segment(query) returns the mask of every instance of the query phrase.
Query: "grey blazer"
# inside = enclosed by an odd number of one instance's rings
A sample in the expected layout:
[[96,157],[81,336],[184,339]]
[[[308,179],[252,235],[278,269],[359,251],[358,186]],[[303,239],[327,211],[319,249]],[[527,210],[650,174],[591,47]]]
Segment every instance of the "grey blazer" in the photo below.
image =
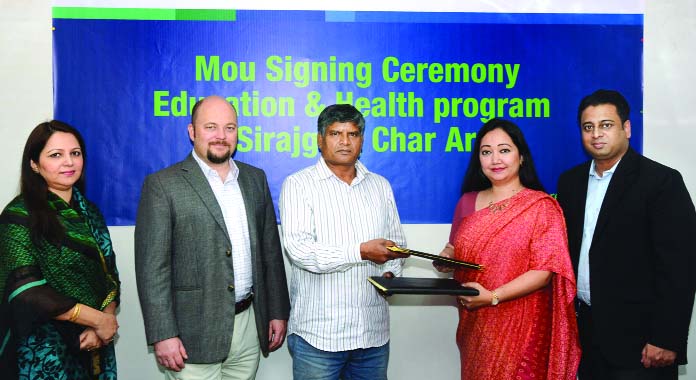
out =
[[[151,344],[172,337],[180,336],[188,355],[189,363],[209,363],[220,362],[226,358],[231,344],[235,312],[234,280],[230,241],[220,208],[207,180],[196,161],[189,155],[185,160],[148,176],[143,184],[135,227],[135,258],[137,287],[144,320],[147,343]],[[239,183],[246,208],[252,258],[254,297],[253,303],[260,346],[264,355],[268,355],[268,328],[270,319],[288,320],[289,302],[286,278],[275,213],[265,173],[258,168],[235,161],[239,169]]]

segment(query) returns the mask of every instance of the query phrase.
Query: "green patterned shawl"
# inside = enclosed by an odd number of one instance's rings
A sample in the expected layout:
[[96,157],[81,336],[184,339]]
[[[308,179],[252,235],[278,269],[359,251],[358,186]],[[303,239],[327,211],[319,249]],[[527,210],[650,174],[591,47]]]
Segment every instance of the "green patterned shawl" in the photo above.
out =
[[[11,314],[16,315],[7,326],[8,319],[2,318],[7,323],[0,323],[0,355],[9,341],[10,330],[27,332],[28,324],[49,320],[67,310],[76,302],[101,310],[114,301],[118,302],[120,285],[110,238],[103,218],[96,206],[89,202],[74,187],[72,203],[68,204],[53,193],[49,193],[48,203],[57,213],[59,220],[65,228],[66,234],[59,247],[45,241],[37,245],[32,243],[28,222],[28,213],[21,194],[11,201],[0,216],[0,293],[2,297],[2,310],[7,318]],[[36,318],[28,321],[18,317],[18,309],[21,315],[27,315],[27,309],[31,309]]]

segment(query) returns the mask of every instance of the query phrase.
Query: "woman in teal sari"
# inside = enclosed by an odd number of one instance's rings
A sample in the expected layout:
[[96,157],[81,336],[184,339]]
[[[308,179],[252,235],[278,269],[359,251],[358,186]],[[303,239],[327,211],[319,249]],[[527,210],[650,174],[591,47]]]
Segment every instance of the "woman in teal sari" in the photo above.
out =
[[0,365],[0,378],[30,380],[46,379],[67,380],[96,379],[116,379],[115,353],[113,340],[118,326],[114,312],[119,301],[119,280],[110,238],[103,218],[97,208],[83,196],[85,151],[84,142],[78,131],[64,123],[56,120],[39,124],[31,133],[25,146],[21,166],[21,194],[9,203],[0,216]]

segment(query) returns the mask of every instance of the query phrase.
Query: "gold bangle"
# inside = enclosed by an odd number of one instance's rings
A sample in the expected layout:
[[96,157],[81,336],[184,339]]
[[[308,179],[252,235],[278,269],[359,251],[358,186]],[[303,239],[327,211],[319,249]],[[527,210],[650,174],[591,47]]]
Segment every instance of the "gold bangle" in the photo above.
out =
[[498,295],[495,290],[493,291],[491,291],[492,298],[491,303],[492,306],[496,306],[499,304],[500,300]]
[[73,309],[73,311],[69,319],[67,320],[70,322],[75,322],[79,316],[80,314],[81,308],[81,304],[77,302]]

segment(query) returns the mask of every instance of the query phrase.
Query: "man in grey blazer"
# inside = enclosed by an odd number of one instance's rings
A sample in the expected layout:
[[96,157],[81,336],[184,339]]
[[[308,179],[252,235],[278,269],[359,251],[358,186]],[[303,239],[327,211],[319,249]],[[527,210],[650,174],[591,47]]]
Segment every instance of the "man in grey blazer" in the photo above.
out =
[[226,100],[212,95],[200,101],[193,108],[188,131],[194,150],[185,160],[148,176],[143,185],[135,229],[135,252],[136,278],[148,344],[154,345],[155,354],[168,379],[254,379],[261,353],[267,355],[282,345],[285,337],[289,308],[288,291],[275,214],[265,174],[262,170],[231,159],[237,144],[237,112]]

